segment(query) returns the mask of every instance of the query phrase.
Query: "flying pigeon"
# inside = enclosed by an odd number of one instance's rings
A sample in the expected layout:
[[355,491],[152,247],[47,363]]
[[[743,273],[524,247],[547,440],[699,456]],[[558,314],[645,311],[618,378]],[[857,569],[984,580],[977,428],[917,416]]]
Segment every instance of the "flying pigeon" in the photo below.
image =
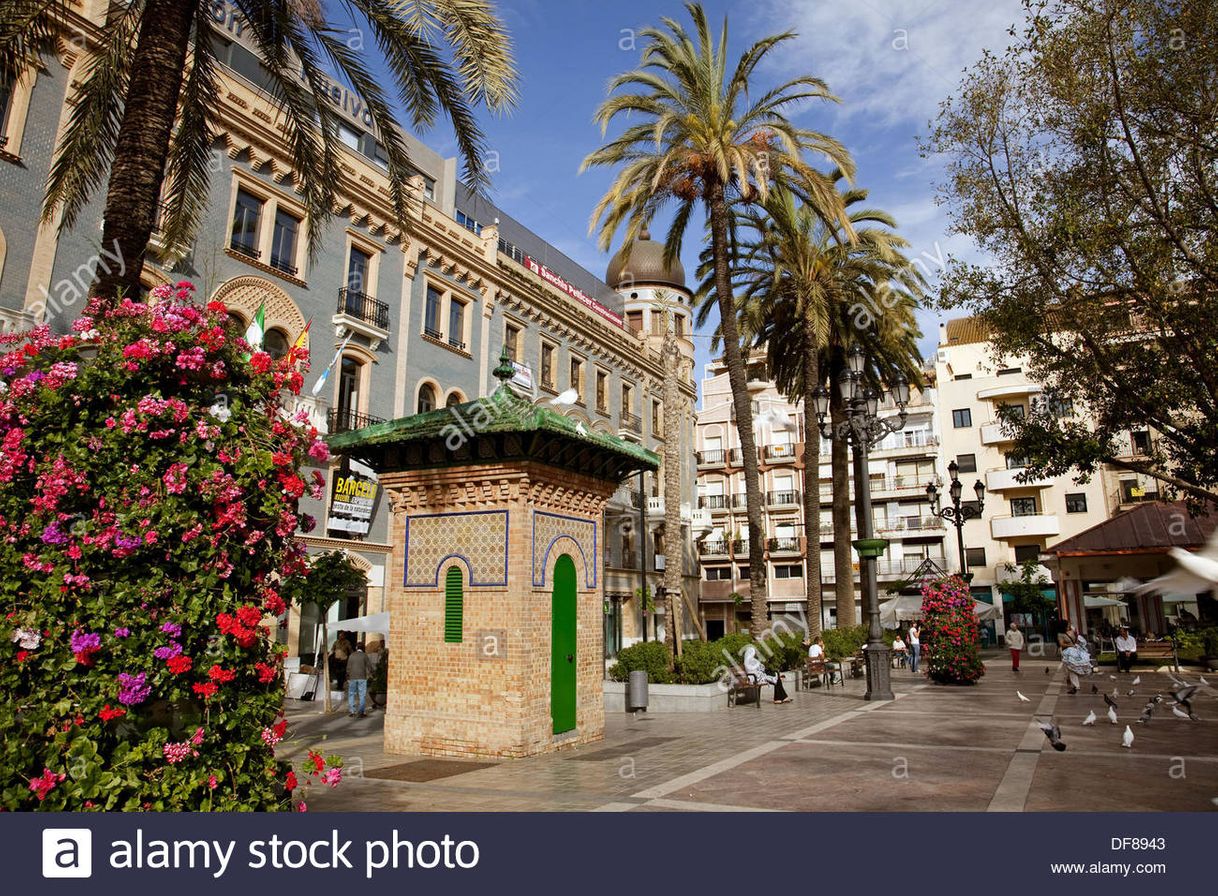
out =
[[1116,725],[1118,720],[1117,718],[1117,714],[1114,708],[1110,706],[1108,712],[1108,717],[1111,724]]
[[1201,687],[1200,685],[1187,685],[1174,692],[1173,696],[1178,703],[1185,707],[1191,716],[1193,712],[1191,704],[1191,699]]
[[1209,683],[1203,675],[1199,677],[1199,681],[1202,685],[1209,686]]
[[769,407],[756,416],[757,422],[766,423],[773,429],[784,431],[794,431],[798,428],[792,421],[788,415],[777,408],[773,407]]
[[1179,548],[1172,548],[1168,554],[1177,561],[1177,566],[1169,572],[1133,589],[1133,593],[1144,593],[1152,591],[1173,592],[1188,594],[1202,592],[1213,588],[1218,582],[1218,531],[1216,531],[1207,544],[1195,553]]
[[1130,726],[1127,725],[1122,738],[1122,746],[1126,748],[1131,748],[1134,740],[1134,736]]
[[1139,674],[1132,680],[1131,685],[1135,687],[1140,684],[1141,679]]
[[1190,718],[1189,714],[1183,711],[1176,705],[1172,705],[1171,708],[1174,715],[1181,718]]
[[1111,695],[1110,697],[1108,694],[1104,694],[1103,697],[1106,704],[1110,707],[1115,709],[1118,705]]
[[1091,687],[1091,692],[1094,696],[1099,693],[1099,689],[1097,685],[1093,683]]
[[575,404],[579,398],[579,391],[574,388],[570,388],[550,399],[550,403],[556,406],[567,406]]
[[1051,718],[1048,723],[1042,722],[1038,725],[1046,735],[1050,743],[1057,752],[1066,751],[1066,745],[1061,740],[1061,733],[1060,728]]
[[1094,710],[1090,710],[1087,716],[1082,723],[1085,726],[1094,726],[1097,718]]
[[1030,702],[1030,700],[1020,692],[1017,689],[1017,696],[1021,702]]

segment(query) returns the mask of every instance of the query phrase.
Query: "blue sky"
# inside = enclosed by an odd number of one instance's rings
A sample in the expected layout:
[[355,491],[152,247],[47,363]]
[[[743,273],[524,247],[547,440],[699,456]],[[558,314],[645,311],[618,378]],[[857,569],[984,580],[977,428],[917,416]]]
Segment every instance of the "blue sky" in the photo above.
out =
[[[964,69],[979,58],[984,48],[1002,52],[1011,40],[1007,29],[1024,21],[1019,0],[758,0],[752,2],[705,2],[716,31],[725,14],[729,20],[731,60],[759,37],[789,29],[798,33],[758,74],[767,86],[806,72],[823,78],[842,103],[801,107],[795,116],[799,123],[839,138],[853,154],[858,168],[856,184],[871,190],[870,203],[895,215],[899,232],[911,242],[913,255],[924,258],[933,276],[937,259],[949,254],[978,258],[968,239],[949,235],[946,212],[934,203],[934,185],[940,175],[939,162],[920,158],[916,143],[942,100],[953,92]],[[579,163],[601,140],[592,117],[611,77],[638,64],[640,43],[630,48],[632,31],[668,16],[688,23],[681,2],[504,0],[497,7],[513,37],[521,79],[519,107],[507,118],[484,118],[489,145],[499,155],[492,196],[510,213],[600,277],[608,260],[588,233],[589,213],[612,179],[609,169],[578,174]],[[939,315],[927,311],[921,316],[923,354],[931,353],[937,340]],[[691,272],[702,238],[702,226],[690,226],[682,257]],[[456,150],[442,126],[423,139],[448,155]],[[709,357],[709,338],[698,338],[699,374]]]

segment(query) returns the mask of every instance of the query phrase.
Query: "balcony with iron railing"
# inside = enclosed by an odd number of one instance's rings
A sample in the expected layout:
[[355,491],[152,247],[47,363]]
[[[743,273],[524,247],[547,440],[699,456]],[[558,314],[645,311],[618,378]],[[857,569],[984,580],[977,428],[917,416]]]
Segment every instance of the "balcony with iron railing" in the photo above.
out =
[[641,418],[637,415],[623,410],[620,415],[620,428],[639,435],[642,435],[642,425]]
[[361,413],[349,408],[334,408],[329,411],[327,417],[328,432],[334,434],[357,430],[369,426],[386,422],[383,418]]
[[726,459],[726,452],[722,449],[711,449],[696,452],[696,460],[698,467],[703,468],[724,466]]
[[794,463],[796,459],[796,444],[768,444],[763,447],[763,455],[769,464]]
[[728,543],[723,540],[706,540],[699,543],[699,556],[726,556],[728,553]]
[[772,553],[801,553],[801,540],[797,537],[774,537],[767,540],[767,549]]
[[730,496],[724,495],[703,495],[698,497],[698,507],[711,510],[726,510],[730,505]]
[[923,430],[905,431],[892,434],[881,441],[871,452],[871,456],[878,456],[883,454],[915,450],[926,449],[937,447],[941,441],[937,435]]
[[390,328],[389,305],[375,299],[360,291],[348,288],[341,288],[338,292],[337,315],[346,318],[348,322],[353,321],[369,326],[381,331],[381,335],[387,334]]
[[748,543],[746,539],[735,539],[730,541],[730,547],[732,555],[738,558],[743,557],[747,559],[748,553]]
[[770,491],[767,495],[767,505],[771,507],[784,506],[798,506],[800,502],[800,492],[793,490],[781,490],[777,491]]

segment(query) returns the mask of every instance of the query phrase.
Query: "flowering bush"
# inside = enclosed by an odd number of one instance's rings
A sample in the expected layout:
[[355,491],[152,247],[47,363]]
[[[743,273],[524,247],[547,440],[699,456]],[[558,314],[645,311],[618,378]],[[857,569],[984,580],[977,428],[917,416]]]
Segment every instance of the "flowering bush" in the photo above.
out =
[[299,471],[306,458],[324,460],[327,450],[303,419],[287,419],[279,404],[282,390],[299,392],[306,353],[295,349],[278,362],[249,347],[234,332],[221,303],[198,307],[185,283],[153,290],[147,304],[124,299],[116,308],[91,304],[71,335],[54,335],[47,327],[0,337],[0,577],[5,616],[0,711],[0,809],[215,810],[288,808],[295,779],[286,763],[275,760],[274,745],[283,737],[281,656],[263,620],[285,613],[283,591],[303,570],[302,550],[292,535],[313,522],[298,513],[298,499],[309,488],[320,494],[321,474],[305,480]]
[[972,596],[966,583],[957,575],[925,582],[922,589],[922,626],[920,632],[920,640],[926,652],[926,673],[932,680],[949,684],[973,684],[983,676],[985,671],[979,653],[979,630]]

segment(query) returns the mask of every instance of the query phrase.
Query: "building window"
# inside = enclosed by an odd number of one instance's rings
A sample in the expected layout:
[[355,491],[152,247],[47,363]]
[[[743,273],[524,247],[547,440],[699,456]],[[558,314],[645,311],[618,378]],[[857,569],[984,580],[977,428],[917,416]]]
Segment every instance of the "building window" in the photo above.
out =
[[541,385],[545,388],[552,390],[555,388],[555,382],[554,359],[556,350],[554,345],[543,341],[541,345]]
[[4,148],[7,142],[8,126],[8,121],[12,95],[12,88],[10,83],[4,81],[0,81],[0,148]]
[[774,579],[799,579],[803,577],[801,564],[780,564],[774,566]]
[[723,567],[706,567],[706,580],[713,581],[730,580],[731,576],[731,567],[725,566]]
[[1036,515],[1038,511],[1037,499],[1034,497],[1023,497],[1010,499],[1011,514],[1015,517]]
[[271,266],[291,276],[297,275],[297,268],[295,264],[300,220],[282,209],[276,209],[270,261]]
[[965,373],[961,374],[958,374],[953,377],[953,381],[970,380],[973,378],[973,374],[969,373]]
[[986,554],[984,548],[965,548],[965,555],[966,564],[970,569],[974,569],[986,566]]
[[350,251],[347,278],[347,284],[349,291],[357,293],[366,294],[370,293],[370,278],[371,256],[366,252],[352,245]]
[[463,579],[460,567],[452,566],[446,571],[445,586],[444,641],[448,643],[461,643],[463,634]]
[[424,333],[436,339],[443,338],[440,329],[440,319],[442,299],[442,293],[434,287],[428,284],[426,288],[426,294],[424,324]]
[[1014,550],[1015,562],[1021,565],[1028,562],[1038,563],[1041,552],[1041,546],[1036,543],[1031,545],[1021,545],[1015,546]]
[[577,395],[577,399],[581,404],[585,402],[584,379],[584,362],[582,359],[572,355],[570,359],[569,372],[569,388],[574,389]]
[[344,356],[341,360],[337,388],[337,393],[335,406],[336,424],[332,429],[338,432],[349,431],[358,428],[359,407],[361,396],[362,364],[356,359]]
[[456,210],[455,215],[456,221],[468,230],[478,235],[481,235],[483,225],[460,210]]
[[596,372],[596,408],[598,412],[608,414],[608,400],[607,396],[609,375],[606,371],[598,369]]
[[505,324],[504,339],[504,346],[507,356],[511,361],[515,362],[519,360],[520,350],[520,337],[521,333],[520,328],[510,323]]
[[258,241],[259,222],[263,206],[262,200],[243,190],[238,189],[233,219],[230,245],[233,250],[253,258],[261,257],[257,247]]
[[1000,368],[997,372],[997,376],[1012,375],[1022,373],[1022,368],[1018,367],[1006,367],[1004,368]]
[[976,458],[975,454],[965,454],[957,455],[956,460],[959,473],[974,473],[977,471]]
[[962,409],[956,409],[952,411],[953,428],[967,428],[972,426],[971,409],[966,408]]
[[424,384],[419,388],[417,404],[417,413],[426,413],[435,409],[436,405],[436,393],[434,387],[429,384]]
[[1083,513],[1087,512],[1087,501],[1085,493],[1069,493],[1065,494],[1066,513]]
[[464,340],[466,311],[466,302],[452,297],[450,302],[448,344],[463,351],[467,348]]
[[626,320],[628,329],[635,334],[641,333],[643,328],[643,310],[631,310],[626,312]]
[[662,405],[660,401],[652,399],[652,418],[651,423],[653,436],[658,437],[662,437]]
[[1006,468],[1010,470],[1017,469],[1021,469],[1027,466],[1027,460],[1025,456],[1017,453],[1007,453],[1004,457]]
[[750,566],[740,566],[737,571],[738,573],[737,578],[741,580],[749,580],[751,571]]
[[1134,456],[1145,456],[1151,454],[1151,440],[1149,431],[1144,430],[1131,432],[1131,442],[1132,452]]
[[621,386],[621,413],[633,416],[634,412],[633,393],[632,385],[624,382]]
[[262,348],[273,360],[278,360],[287,355],[290,345],[286,334],[278,328],[272,328],[264,333]]
[[675,314],[673,315],[674,327],[674,332],[677,337],[685,337],[685,319],[683,315]]
[[1060,418],[1073,416],[1073,407],[1071,399],[1053,397],[1048,399],[1047,404],[1047,410],[1053,417]]
[[1025,420],[1027,408],[1023,404],[1015,403],[1011,404],[1003,404],[999,405],[999,411],[1005,416],[1013,420]]
[[464,396],[459,391],[453,390],[447,397],[445,403],[445,407],[449,408],[454,407],[464,402],[465,400]]

